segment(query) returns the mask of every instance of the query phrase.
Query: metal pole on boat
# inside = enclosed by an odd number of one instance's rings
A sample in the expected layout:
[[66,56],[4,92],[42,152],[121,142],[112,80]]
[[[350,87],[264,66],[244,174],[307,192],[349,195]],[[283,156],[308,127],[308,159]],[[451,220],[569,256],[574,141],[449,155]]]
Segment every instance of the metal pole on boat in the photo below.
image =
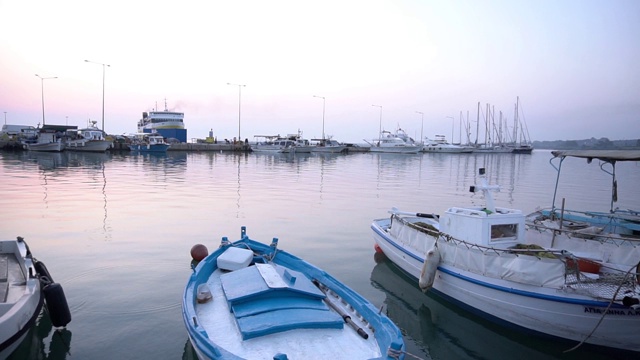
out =
[[421,135],[420,139],[422,144],[424,140],[423,135],[423,129],[424,117],[424,113],[422,112],[416,111],[416,113],[421,114]]
[[320,98],[324,99],[323,100],[323,107],[322,126],[322,139],[324,142],[325,138],[325,130],[324,132],[325,126],[325,105],[326,101],[325,97],[313,95],[313,97]]
[[[57,77],[41,77],[40,75],[36,74],[34,75],[41,79],[41,83],[42,101],[42,109],[43,119],[42,124],[45,125],[45,121],[44,94],[44,80],[51,79],[57,79]],[[6,112],[5,114],[5,124],[6,122]]]
[[241,118],[241,88],[247,86],[244,84],[239,84],[227,83],[227,85],[229,85],[238,86],[239,92],[238,112],[238,141],[241,141],[241,134],[240,130]]
[[110,67],[110,65],[102,63],[90,61],[88,60],[84,60],[85,62],[92,63],[100,65],[102,65],[103,69],[103,74],[102,99],[102,130],[104,133],[104,109],[105,89],[105,67]]
[[382,114],[382,106],[378,105],[372,105],[372,106],[381,108],[380,109],[380,115],[379,136],[379,140],[381,137],[381,130]]

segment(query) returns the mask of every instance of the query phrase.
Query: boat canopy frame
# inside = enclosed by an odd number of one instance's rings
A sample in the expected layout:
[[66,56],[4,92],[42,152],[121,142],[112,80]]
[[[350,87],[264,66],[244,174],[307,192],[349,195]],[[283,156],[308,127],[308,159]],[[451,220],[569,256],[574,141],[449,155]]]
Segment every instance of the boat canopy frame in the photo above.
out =
[[[556,199],[562,165],[563,161],[568,157],[582,158],[587,159],[587,164],[591,163],[594,159],[598,159],[600,162],[599,166],[602,171],[612,176],[610,211],[611,214],[615,213],[614,204],[618,200],[617,191],[617,181],[615,171],[616,162],[621,161],[640,161],[640,150],[568,150],[566,151],[551,151],[553,157],[548,161],[557,172],[553,198],[552,203],[552,211],[556,211]],[[611,170],[605,169],[606,164],[611,165]],[[557,167],[554,160],[558,161]]]

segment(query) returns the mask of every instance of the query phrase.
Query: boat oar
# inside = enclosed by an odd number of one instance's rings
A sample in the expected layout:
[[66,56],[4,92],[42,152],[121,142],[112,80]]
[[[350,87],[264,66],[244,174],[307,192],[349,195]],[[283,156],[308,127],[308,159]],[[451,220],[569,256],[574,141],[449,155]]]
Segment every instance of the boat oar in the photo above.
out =
[[325,295],[325,302],[342,317],[344,321],[358,333],[363,339],[368,339],[368,335],[365,331],[352,321],[351,317],[346,313],[338,306],[331,301],[329,295],[326,291],[326,287],[318,282],[317,280],[313,280],[313,282]]
[[388,212],[392,214],[405,215],[421,217],[427,218],[438,219],[439,217],[438,215],[432,214],[419,213],[402,211],[394,207],[389,211]]

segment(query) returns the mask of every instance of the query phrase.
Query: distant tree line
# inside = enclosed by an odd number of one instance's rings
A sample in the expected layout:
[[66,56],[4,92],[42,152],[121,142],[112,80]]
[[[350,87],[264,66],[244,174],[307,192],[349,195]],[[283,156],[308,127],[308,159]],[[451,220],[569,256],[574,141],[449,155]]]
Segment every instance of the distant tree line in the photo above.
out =
[[613,150],[640,149],[640,139],[630,140],[610,140],[607,138],[596,139],[595,137],[590,139],[580,140],[566,140],[544,141],[533,141],[533,147],[537,149],[571,150]]

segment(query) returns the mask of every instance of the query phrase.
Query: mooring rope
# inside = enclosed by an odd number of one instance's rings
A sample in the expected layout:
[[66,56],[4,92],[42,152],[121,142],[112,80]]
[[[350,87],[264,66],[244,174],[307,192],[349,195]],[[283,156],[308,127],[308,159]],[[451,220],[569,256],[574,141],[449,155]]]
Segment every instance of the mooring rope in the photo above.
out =
[[394,350],[396,349],[389,348],[387,354],[388,356],[393,358],[395,359],[399,359],[401,354],[404,354],[419,360],[424,360],[426,359],[417,356],[408,352],[400,350]]

